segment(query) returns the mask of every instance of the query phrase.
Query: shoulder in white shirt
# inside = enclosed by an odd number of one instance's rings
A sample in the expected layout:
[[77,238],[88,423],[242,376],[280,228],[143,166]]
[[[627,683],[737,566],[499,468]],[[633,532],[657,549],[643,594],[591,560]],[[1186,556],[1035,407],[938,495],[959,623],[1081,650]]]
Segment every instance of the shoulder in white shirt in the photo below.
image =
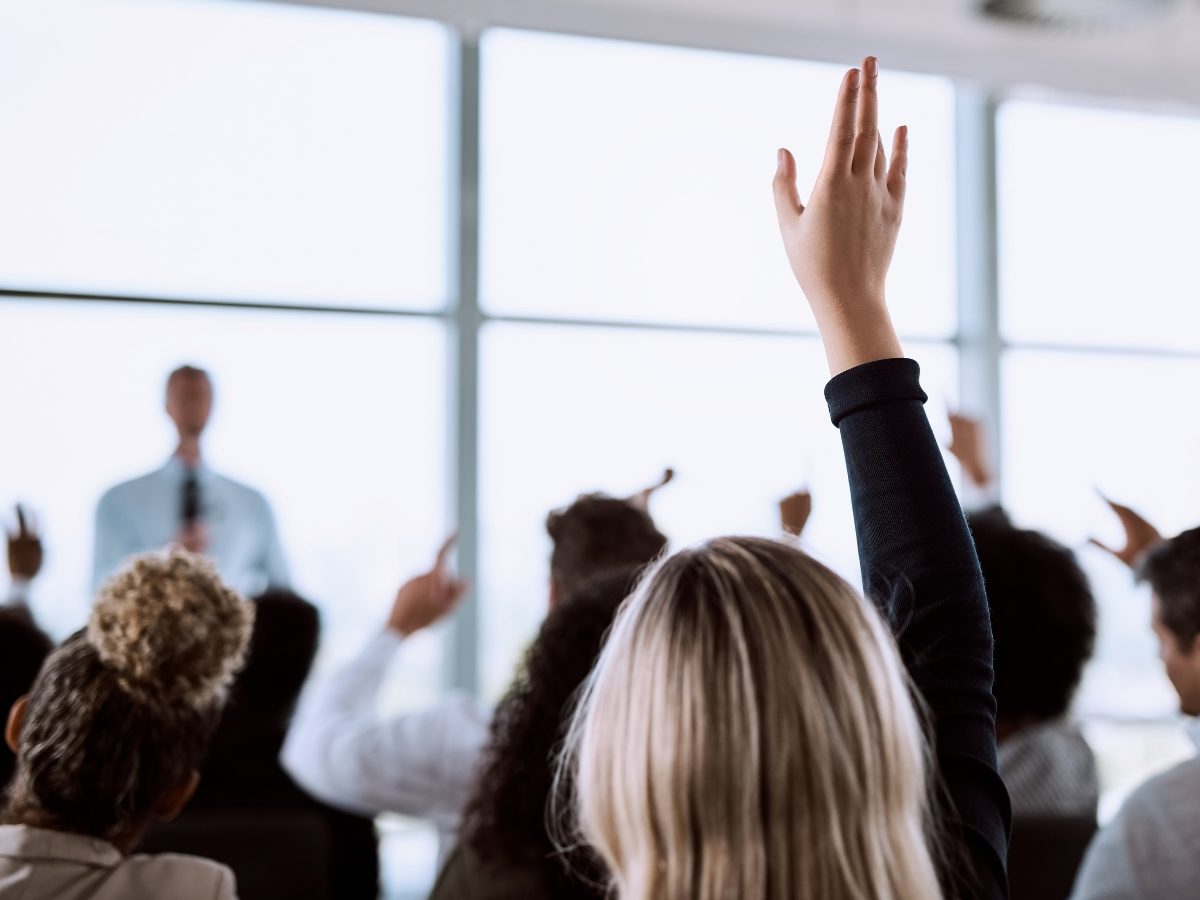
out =
[[205,859],[173,854],[123,856],[111,843],[81,835],[17,825],[0,826],[0,897],[11,896],[26,900],[184,900],[237,900],[233,873],[226,867]]

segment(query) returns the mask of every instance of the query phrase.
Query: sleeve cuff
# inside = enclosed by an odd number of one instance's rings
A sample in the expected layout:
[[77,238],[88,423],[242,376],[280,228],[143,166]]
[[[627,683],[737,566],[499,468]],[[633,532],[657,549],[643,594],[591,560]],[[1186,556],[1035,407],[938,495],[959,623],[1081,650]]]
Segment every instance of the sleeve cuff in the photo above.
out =
[[915,360],[905,358],[878,360],[863,364],[836,375],[825,387],[825,396],[833,425],[838,426],[848,416],[869,407],[891,402],[916,400],[922,404],[928,399],[919,382],[920,368]]

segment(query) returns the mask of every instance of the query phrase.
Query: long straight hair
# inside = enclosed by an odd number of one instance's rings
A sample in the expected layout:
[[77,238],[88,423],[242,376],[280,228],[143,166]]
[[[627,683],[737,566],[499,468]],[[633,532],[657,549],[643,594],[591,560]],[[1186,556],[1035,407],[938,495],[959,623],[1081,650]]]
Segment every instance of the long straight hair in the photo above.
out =
[[672,556],[650,571],[623,609],[583,692],[568,735],[560,776],[574,794],[577,832],[604,858],[620,900],[941,900],[929,817],[928,748],[895,644],[873,608],[838,575],[801,552],[777,542],[753,538],[721,538]]

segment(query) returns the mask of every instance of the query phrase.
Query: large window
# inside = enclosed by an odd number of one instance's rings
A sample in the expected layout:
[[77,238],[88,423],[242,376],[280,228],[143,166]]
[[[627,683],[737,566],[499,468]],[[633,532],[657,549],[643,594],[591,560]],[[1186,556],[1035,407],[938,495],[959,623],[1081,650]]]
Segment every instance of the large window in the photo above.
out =
[[1079,713],[1090,720],[1108,794],[1105,813],[1143,776],[1191,749],[1170,721],[1178,702],[1163,672],[1149,626],[1149,597],[1121,564],[1086,542],[1092,535],[1119,544],[1119,528],[1099,493],[1136,507],[1169,535],[1196,524],[1200,477],[1194,462],[1200,452],[1200,422],[1180,410],[1179,402],[1200,367],[1200,318],[1192,301],[1190,209],[1200,202],[1200,185],[1172,178],[1167,167],[1152,164],[1166,149],[1200,142],[1200,120],[1012,101],[1001,106],[997,126],[1001,323],[1009,349],[1002,362],[1004,499],[1022,523],[1045,529],[1076,549],[1097,594],[1101,613],[1099,643],[1079,700]]
[[[841,69],[836,66],[509,31],[491,31],[483,38],[482,295],[488,312],[514,315],[794,328],[813,324],[780,250],[770,187],[778,146],[792,148],[803,178],[818,172]],[[904,110],[914,141],[911,202],[890,288],[897,325],[904,334],[945,339],[954,330],[953,157],[953,92],[948,81],[891,73],[887,111]]]
[[[777,501],[804,484],[814,493],[814,514],[804,536],[806,547],[855,583],[859,572],[844,463],[838,433],[830,423],[821,388],[829,373],[817,339],[671,334],[592,327],[495,325],[486,330],[483,351],[481,526],[483,605],[481,659],[485,691],[493,695],[508,682],[516,659],[546,612],[549,546],[544,527],[546,512],[594,489],[626,496],[656,479],[666,465],[676,469],[676,481],[654,498],[654,517],[675,548],[721,533],[779,534]],[[955,354],[945,345],[910,345],[909,351],[923,362],[924,382],[938,409],[955,396]]]
[[[835,66],[494,29],[481,43],[481,305],[495,319],[569,320],[573,325],[489,325],[481,349],[480,583],[482,688],[491,696],[502,689],[546,609],[548,541],[542,526],[547,512],[590,490],[629,494],[672,466],[678,480],[655,500],[655,515],[675,547],[723,532],[778,533],[776,501],[803,484],[816,496],[807,545],[854,581],[858,571],[844,463],[820,390],[828,375],[811,316],[781,250],[770,190],[777,146],[794,149],[801,172],[816,174],[824,151],[826,121],[841,72]],[[953,213],[953,92],[944,80],[894,74],[888,88],[920,143],[910,175],[915,185],[889,297],[905,337],[946,339],[955,331]],[[956,355],[946,343],[915,346],[940,410],[956,392]],[[720,333],[722,328],[809,333],[810,337]],[[668,328],[642,331],[639,322]]]
[[218,0],[5,0],[0,11],[0,280],[5,286],[331,305],[433,308],[445,303],[447,288],[448,35],[437,25],[396,18]]
[[[428,701],[475,659],[483,696],[500,694],[545,612],[548,572],[544,515],[589,490],[628,495],[673,466],[678,480],[655,498],[654,513],[676,547],[722,532],[777,533],[776,500],[803,485],[816,497],[805,545],[852,581],[859,577],[843,459],[820,392],[827,374],[812,320],[780,249],[770,191],[777,146],[792,148],[804,178],[817,173],[840,66],[495,28],[469,40],[436,23],[293,4],[213,0],[8,0],[0,5],[0,381],[0,507],[24,500],[41,513],[49,557],[34,599],[38,616],[60,636],[86,615],[94,503],[105,486],[161,464],[172,444],[161,401],[165,374],[182,361],[208,366],[217,381],[217,409],[207,450],[214,465],[265,490],[274,504],[297,587],[323,609],[326,666],[351,653],[379,624],[398,581],[426,562],[444,531],[459,527],[475,587],[474,627],[411,642],[384,701],[389,708]],[[998,210],[955,204],[957,156],[989,149],[956,139],[954,86],[943,78],[888,73],[886,115],[901,113],[912,134],[911,190],[888,297],[908,352],[922,361],[935,430],[945,409],[981,402],[1000,430],[1004,500],[1020,523],[1044,529],[1076,548],[1102,602],[1102,635],[1078,705],[1101,756],[1109,812],[1123,791],[1179,754],[1172,693],[1154,653],[1144,589],[1085,538],[1116,538],[1096,489],[1141,508],[1168,533],[1194,523],[1200,429],[1178,411],[1179,385],[1193,382],[1200,360],[1200,317],[1189,300],[1190,210],[1200,206],[1200,185],[1173,180],[1153,159],[1200,142],[1200,120],[1012,100],[997,112]],[[973,344],[966,390],[992,379],[998,391],[959,398],[958,235],[990,232],[955,216],[997,217],[1000,267],[998,331]],[[431,832],[386,820],[384,868],[390,897],[423,896],[436,866]]]

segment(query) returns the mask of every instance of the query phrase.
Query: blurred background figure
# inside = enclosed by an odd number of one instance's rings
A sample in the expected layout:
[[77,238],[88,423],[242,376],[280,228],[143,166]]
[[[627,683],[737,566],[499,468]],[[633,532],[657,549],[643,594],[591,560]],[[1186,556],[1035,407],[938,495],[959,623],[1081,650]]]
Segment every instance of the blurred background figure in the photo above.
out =
[[1098,610],[1087,578],[1070,550],[1040,532],[1015,527],[998,503],[998,491],[986,458],[984,426],[979,420],[957,413],[949,415],[952,437],[948,449],[961,465],[967,514],[984,577],[993,630],[999,769],[1009,791],[1015,816],[1096,818],[1100,789],[1095,757],[1078,724],[1069,715],[1074,697],[1094,649]]
[[586,583],[547,616],[514,684],[496,710],[475,788],[465,811],[461,837],[441,873],[429,900],[598,900],[608,895],[606,879],[598,859],[585,849],[561,854],[555,841],[569,832],[569,822],[558,818],[570,809],[569,797],[552,798],[558,748],[565,733],[575,695],[592,668],[619,607],[636,582],[637,568],[602,575]]
[[10,580],[6,605],[28,611],[29,594],[32,583],[41,570],[44,559],[44,552],[37,526],[30,513],[21,504],[15,507],[16,531],[7,531],[7,561]]
[[[1200,756],[1195,756],[1146,781],[1126,800],[1116,818],[1101,831],[1087,853],[1073,897],[1077,900],[1153,900],[1194,896],[1200,873]],[[1191,529],[1165,541],[1148,521],[1128,507],[1110,503],[1125,529],[1124,547],[1110,551],[1136,569],[1138,577],[1151,587],[1151,626],[1158,641],[1162,663],[1179,700],[1180,711],[1189,718],[1186,729],[1196,747],[1200,749],[1200,669],[1200,528]]]
[[[33,622],[24,609],[0,608],[0,720],[5,719],[15,702],[29,692],[44,661],[53,648],[52,642]],[[8,787],[15,767],[15,754],[4,741],[0,741],[0,811],[5,807]]]
[[[372,900],[380,892],[377,838],[373,820],[349,814],[320,803],[300,788],[282,769],[279,755],[297,699],[311,669],[320,644],[321,624],[317,608],[292,592],[276,590],[253,599],[254,623],[245,665],[236,678],[201,772],[200,784],[187,810],[177,821],[152,828],[141,848],[155,852],[183,852],[211,858],[230,866],[237,877],[240,900],[276,900],[294,893],[308,900]],[[295,877],[281,880],[281,872],[291,870]]]
[[178,431],[178,444],[174,454],[161,469],[111,488],[101,499],[96,512],[93,587],[95,591],[131,555],[175,544],[214,559],[224,580],[247,597],[274,587],[286,587],[290,580],[271,507],[262,493],[213,471],[203,461],[201,441],[212,411],[213,387],[207,371],[184,365],[171,373],[166,385],[166,411]]
[[[385,629],[365,646],[358,657],[312,688],[298,710],[284,746],[283,764],[299,784],[326,802],[363,815],[389,811],[428,819],[437,827],[440,852],[443,856],[455,846],[462,812],[476,784],[493,713],[491,704],[457,692],[426,708],[387,717],[377,716],[375,704],[395,655],[413,636],[451,614],[467,587],[447,566],[453,537],[443,545],[432,570],[405,583],[397,593]],[[650,563],[667,547],[667,539],[657,528],[647,508],[649,497],[660,484],[625,499],[590,493],[547,515],[546,528],[552,542],[548,596],[542,601],[551,613],[593,579],[611,572],[627,572]]]

